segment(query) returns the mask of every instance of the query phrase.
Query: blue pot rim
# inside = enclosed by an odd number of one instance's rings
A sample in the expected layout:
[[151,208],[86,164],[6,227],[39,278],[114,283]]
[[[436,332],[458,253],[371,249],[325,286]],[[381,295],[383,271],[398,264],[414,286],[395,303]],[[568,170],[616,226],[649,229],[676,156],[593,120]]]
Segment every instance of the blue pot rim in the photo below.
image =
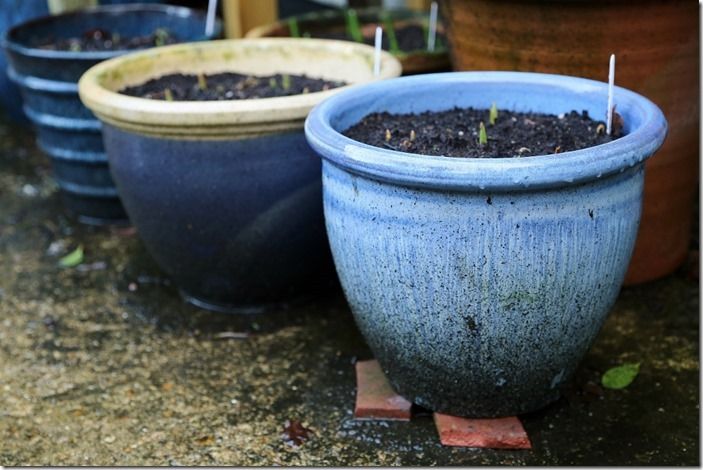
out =
[[67,51],[47,50],[29,46],[12,38],[20,29],[39,27],[43,24],[63,21],[66,17],[77,16],[88,16],[100,13],[105,13],[117,16],[128,13],[150,12],[160,12],[168,16],[175,16],[183,18],[194,17],[201,17],[203,22],[203,35],[192,38],[187,38],[187,42],[200,41],[214,38],[219,36],[222,30],[222,24],[220,20],[216,20],[213,34],[209,36],[204,34],[204,28],[206,17],[206,11],[177,6],[160,4],[136,4],[125,4],[105,5],[70,11],[55,15],[47,15],[20,23],[7,30],[0,40],[2,48],[23,56],[44,59],[83,60],[104,60],[135,51],[126,49],[103,51]]
[[312,110],[305,123],[305,131],[309,144],[323,159],[351,172],[378,180],[413,187],[449,190],[492,190],[507,191],[554,188],[587,182],[618,172],[642,163],[660,147],[666,137],[667,123],[661,110],[647,98],[621,87],[615,87],[617,109],[620,114],[637,113],[642,124],[615,141],[576,151],[521,158],[454,158],[414,154],[371,146],[346,137],[332,126],[332,120],[357,106],[362,97],[391,97],[399,90],[406,90],[414,86],[432,84],[441,92],[442,85],[460,83],[467,86],[479,86],[483,83],[503,84],[507,87],[530,85],[553,86],[558,92],[578,94],[587,93],[602,97],[607,95],[607,83],[570,76],[537,73],[480,71],[429,74],[392,79],[354,87],[322,102]]

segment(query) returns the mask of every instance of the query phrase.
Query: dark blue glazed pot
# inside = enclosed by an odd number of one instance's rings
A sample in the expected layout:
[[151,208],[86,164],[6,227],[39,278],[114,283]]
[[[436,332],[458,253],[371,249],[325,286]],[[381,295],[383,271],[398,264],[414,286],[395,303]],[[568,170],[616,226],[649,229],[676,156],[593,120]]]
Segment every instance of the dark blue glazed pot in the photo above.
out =
[[[4,36],[7,30],[17,24],[32,18],[43,16],[49,13],[46,0],[5,0],[0,11],[0,36]],[[18,123],[27,124],[27,119],[22,110],[22,105],[19,88],[10,80],[6,73],[7,65],[6,59],[4,55],[0,55],[0,107],[7,116]]]
[[[373,48],[339,41],[276,39],[214,41],[163,47],[113,59],[91,68],[79,82],[81,100],[104,122],[105,144],[116,185],[129,216],[150,253],[180,288],[185,299],[198,306],[224,312],[255,313],[308,292],[334,274],[325,234],[322,210],[320,161],[305,142],[303,123],[311,107],[340,89],[286,97],[235,101],[172,102],[131,97],[115,92],[128,85],[135,85],[175,70],[192,74],[228,70],[259,75],[281,72],[357,83],[372,80]],[[400,63],[388,54],[383,54],[382,79],[400,75]]]
[[44,17],[18,25],[8,31],[2,42],[10,63],[9,76],[21,89],[25,112],[36,128],[39,146],[50,156],[55,177],[59,185],[67,208],[85,223],[115,223],[126,222],[126,217],[110,174],[102,141],[101,124],[79,101],[77,85],[78,79],[90,67],[103,60],[124,54],[129,51],[82,52],[45,50],[35,47],[35,40],[47,37],[76,37],[93,28],[102,27],[126,37],[150,34],[157,28],[166,28],[182,41],[204,40],[205,13],[178,7],[158,5],[113,5]]
[[596,336],[618,294],[632,253],[641,211],[644,162],[661,146],[668,127],[660,110],[646,98],[618,87],[614,98],[628,135],[610,143],[573,152],[524,158],[470,159],[421,156],[372,147],[347,138],[339,133],[372,112],[418,112],[470,106],[487,109],[494,100],[499,108],[557,114],[574,110],[586,110],[593,116],[603,115],[607,101],[607,84],[566,76],[496,72],[472,72],[417,76],[372,84],[339,94],[313,109],[305,125],[308,142],[323,157],[323,193],[327,231],[338,275],[361,331],[396,390],[414,402],[437,411],[461,416],[490,417],[519,414],[538,409],[558,398],[560,385],[569,379]]

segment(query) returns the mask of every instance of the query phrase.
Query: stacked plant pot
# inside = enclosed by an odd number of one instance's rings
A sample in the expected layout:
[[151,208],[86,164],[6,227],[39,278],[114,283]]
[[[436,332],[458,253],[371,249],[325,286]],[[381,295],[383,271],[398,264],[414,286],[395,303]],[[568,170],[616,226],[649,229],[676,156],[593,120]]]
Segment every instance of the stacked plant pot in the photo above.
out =
[[127,219],[111,177],[102,141],[101,124],[79,100],[77,81],[85,71],[100,61],[124,54],[128,50],[52,50],[39,47],[38,43],[47,38],[64,38],[79,37],[96,28],[106,29],[123,37],[149,35],[159,28],[167,30],[181,41],[207,39],[204,33],[205,16],[203,12],[183,8],[159,5],[114,5],[83,10],[39,18],[16,26],[9,30],[2,41],[10,64],[8,75],[20,87],[24,104],[23,109],[36,129],[38,146],[51,158],[53,171],[67,209],[83,222],[96,224],[109,223],[125,223]]

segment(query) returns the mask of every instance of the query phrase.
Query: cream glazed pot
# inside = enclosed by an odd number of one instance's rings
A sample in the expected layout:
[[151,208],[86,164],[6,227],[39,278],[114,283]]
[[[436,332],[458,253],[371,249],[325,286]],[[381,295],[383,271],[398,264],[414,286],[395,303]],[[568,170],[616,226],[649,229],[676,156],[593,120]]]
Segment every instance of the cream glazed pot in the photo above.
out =
[[[266,307],[326,285],[325,279],[333,276],[322,211],[320,162],[306,142],[302,126],[312,107],[348,86],[401,75],[401,64],[388,53],[381,53],[381,74],[376,78],[373,73],[374,48],[342,41],[270,38],[181,44],[132,54],[95,65],[79,80],[81,101],[103,122],[103,136],[113,177],[129,216],[151,255],[180,288],[184,298],[196,305],[220,311],[244,313],[264,311]],[[349,85],[325,91],[285,97],[229,101],[162,101],[121,95],[117,91],[171,73],[209,73],[234,72],[258,76],[285,73],[345,82]]]

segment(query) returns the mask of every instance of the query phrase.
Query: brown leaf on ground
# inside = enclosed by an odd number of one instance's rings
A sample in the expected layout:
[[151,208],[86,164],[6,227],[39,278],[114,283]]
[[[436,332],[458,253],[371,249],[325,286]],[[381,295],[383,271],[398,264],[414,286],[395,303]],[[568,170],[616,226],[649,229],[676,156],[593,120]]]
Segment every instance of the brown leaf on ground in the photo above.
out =
[[286,420],[282,437],[286,444],[296,447],[301,445],[308,440],[313,431],[303,426],[302,422],[295,420]]

